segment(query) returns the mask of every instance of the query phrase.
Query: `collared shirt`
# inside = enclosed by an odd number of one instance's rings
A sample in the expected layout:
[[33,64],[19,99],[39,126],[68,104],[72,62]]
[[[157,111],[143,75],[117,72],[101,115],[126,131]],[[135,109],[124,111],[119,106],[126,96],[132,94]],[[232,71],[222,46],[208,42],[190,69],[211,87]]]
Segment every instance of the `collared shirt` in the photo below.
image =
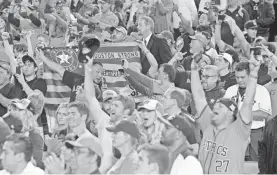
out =
[[[257,85],[256,88],[256,92],[254,100],[254,105],[253,103],[252,111],[262,111],[270,115],[272,114],[271,103],[270,95],[267,89],[264,87],[260,85]],[[236,85],[229,87],[226,92],[224,97],[227,98],[232,99],[235,101],[237,101],[239,109],[242,107],[245,94],[242,97],[238,91],[239,86],[236,83]],[[265,120],[261,121],[255,121],[253,120],[251,129],[258,129],[265,126]]]
[[152,35],[152,32],[149,36],[144,39],[144,43],[146,40],[146,44],[145,42],[146,46],[147,46]]

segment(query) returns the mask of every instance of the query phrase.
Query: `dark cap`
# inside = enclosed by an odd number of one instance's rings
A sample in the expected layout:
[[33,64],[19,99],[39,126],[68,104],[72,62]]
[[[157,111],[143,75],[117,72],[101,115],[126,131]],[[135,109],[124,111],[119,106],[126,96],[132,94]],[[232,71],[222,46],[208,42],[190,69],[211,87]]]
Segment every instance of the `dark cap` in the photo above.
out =
[[173,126],[182,132],[184,136],[186,136],[188,138],[193,134],[194,130],[194,128],[189,120],[185,117],[183,117],[179,115],[175,115],[171,116],[167,115],[165,116],[162,117],[164,118],[157,118],[159,119],[165,124],[171,126]]
[[238,107],[236,103],[234,103],[236,102],[232,100],[227,98],[222,98],[218,100],[217,99],[217,103],[220,103],[224,105],[230,110],[234,113],[235,117],[237,115],[238,111]]
[[257,25],[256,21],[252,20],[250,20],[246,22],[244,26],[245,29],[257,29],[258,25]]
[[23,125],[22,120],[17,117],[15,117],[11,115],[8,116],[2,119],[4,119],[4,120],[10,128],[10,129],[14,130],[15,133],[21,133],[22,131]]
[[22,57],[22,61],[24,64],[28,61],[34,63],[35,67],[37,67],[37,65],[34,59],[28,55],[25,55]]
[[133,122],[126,120],[122,120],[120,123],[113,127],[106,127],[107,131],[116,133],[121,131],[126,133],[130,135],[138,140],[140,139],[141,135],[141,134],[136,124]]

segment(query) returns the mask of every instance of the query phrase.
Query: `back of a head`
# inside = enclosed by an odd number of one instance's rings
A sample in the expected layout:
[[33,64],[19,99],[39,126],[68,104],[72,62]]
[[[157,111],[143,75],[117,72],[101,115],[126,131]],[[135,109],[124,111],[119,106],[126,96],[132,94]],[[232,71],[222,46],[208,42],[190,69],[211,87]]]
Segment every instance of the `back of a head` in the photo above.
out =
[[129,114],[127,115],[132,115],[134,111],[136,106],[135,102],[133,98],[128,96],[119,95],[119,96],[113,98],[113,101],[120,101],[123,105],[124,106],[124,110],[129,110]]
[[163,67],[163,72],[167,74],[168,76],[169,81],[172,83],[174,82],[176,75],[176,69],[174,68],[175,67],[167,63],[162,64],[160,67]]
[[26,162],[30,162],[32,157],[33,147],[31,141],[29,137],[25,136],[22,134],[11,134],[13,135],[8,136],[6,141],[12,142],[13,143],[13,147],[12,147],[14,152],[19,153],[24,153],[24,157]]
[[169,93],[169,96],[171,99],[175,99],[177,102],[178,107],[181,109],[185,109],[190,105],[192,97],[191,96],[190,92],[188,90],[184,89],[177,88],[173,88]]
[[169,154],[169,152],[167,148],[161,145],[155,145],[145,144],[147,145],[143,145],[141,149],[142,150],[146,151],[148,153],[148,157],[149,163],[157,163],[159,167],[159,174],[166,174],[170,165]]
[[235,70],[235,71],[239,72],[246,71],[247,75],[248,74],[250,73],[249,62],[239,62],[236,67]]

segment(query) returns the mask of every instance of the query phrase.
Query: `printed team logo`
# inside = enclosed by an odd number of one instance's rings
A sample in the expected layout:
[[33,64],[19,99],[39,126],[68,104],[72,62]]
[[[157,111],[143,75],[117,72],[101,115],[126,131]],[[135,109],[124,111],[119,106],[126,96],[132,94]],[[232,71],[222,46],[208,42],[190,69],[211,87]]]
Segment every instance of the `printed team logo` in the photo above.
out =
[[63,66],[65,69],[71,72],[75,70],[78,66],[79,63],[78,62],[75,58],[74,60],[74,54],[77,54],[71,50],[67,51],[69,50],[61,50],[57,52],[55,58],[56,58],[56,62]]
[[47,48],[45,51],[44,49],[45,55],[49,55],[47,57],[53,61],[61,65],[67,70],[71,72],[72,72],[79,68],[80,69],[82,69],[82,65],[79,65],[77,53],[78,53],[78,49],[76,47],[75,51],[73,48]]

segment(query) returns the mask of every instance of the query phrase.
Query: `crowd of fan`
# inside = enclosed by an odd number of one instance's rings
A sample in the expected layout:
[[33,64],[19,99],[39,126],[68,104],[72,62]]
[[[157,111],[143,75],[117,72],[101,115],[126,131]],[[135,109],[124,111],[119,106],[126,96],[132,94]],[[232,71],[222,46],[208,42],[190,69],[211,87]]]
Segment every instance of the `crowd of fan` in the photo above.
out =
[[[2,52],[0,64],[0,114],[1,174],[166,174],[243,174],[245,161],[257,161],[260,174],[277,174],[276,128],[277,102],[277,63],[276,48],[274,44],[277,26],[275,19],[276,0],[251,0],[246,2],[238,0],[72,0],[1,0],[0,5],[1,12],[0,21],[1,46]],[[95,46],[95,38],[102,43],[111,43],[135,42],[140,49],[141,72],[135,71],[127,60],[122,60],[122,73],[129,85],[145,98],[138,98],[123,95],[103,83],[103,65],[93,60],[93,53],[88,55]],[[68,71],[61,65],[53,61],[43,52],[43,48],[52,46],[58,37],[63,41],[63,46],[78,46],[83,45],[79,51],[81,55],[85,55],[88,62],[84,63],[84,76]],[[45,109],[45,95],[48,87],[43,77],[44,66],[56,73],[62,78],[62,83],[71,89],[70,102],[59,104],[54,115],[49,115]],[[31,41],[35,36],[35,46]]]

